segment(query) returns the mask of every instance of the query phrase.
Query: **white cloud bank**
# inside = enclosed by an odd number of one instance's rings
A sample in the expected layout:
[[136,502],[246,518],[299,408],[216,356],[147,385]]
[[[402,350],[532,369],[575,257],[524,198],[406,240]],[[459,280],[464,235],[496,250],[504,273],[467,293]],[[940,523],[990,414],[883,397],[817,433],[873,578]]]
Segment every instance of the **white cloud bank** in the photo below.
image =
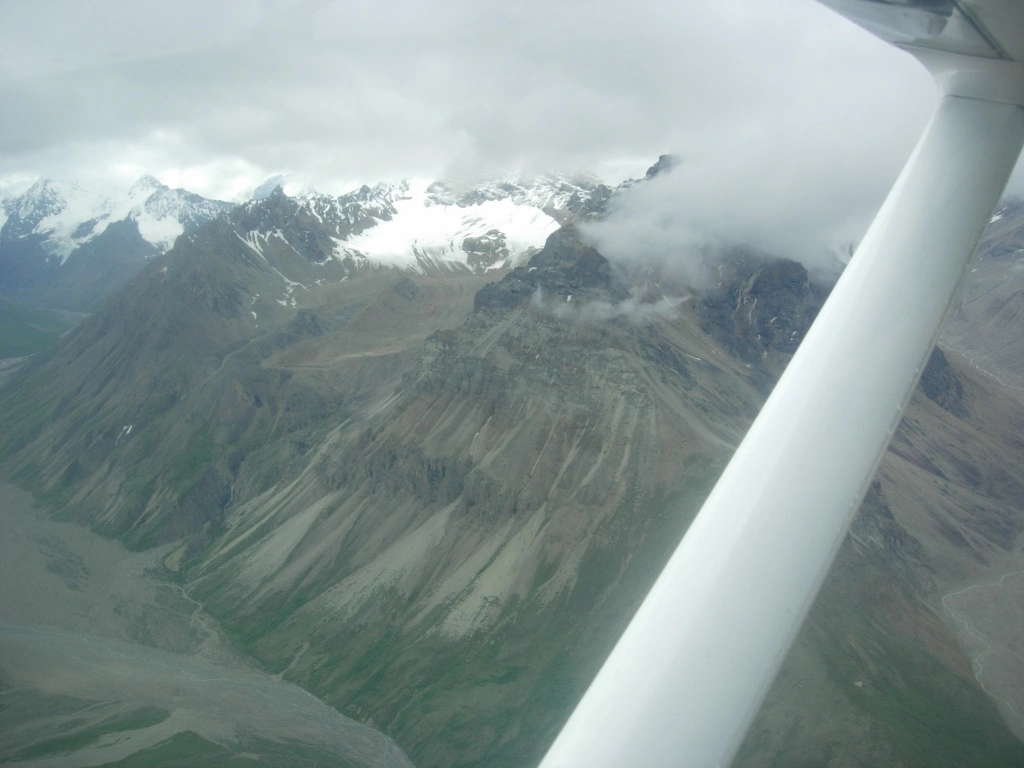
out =
[[[788,136],[800,136],[844,150],[855,139],[878,145],[916,128],[927,109],[931,86],[915,64],[811,0],[717,0],[713,3],[620,2],[495,2],[471,0],[396,0],[386,6],[357,0],[180,0],[176,2],[101,0],[14,0],[0,4],[0,175],[111,172],[180,178],[205,194],[234,197],[276,171],[313,186],[411,176],[480,176],[519,170],[528,173],[582,168],[608,174],[638,171],[664,151],[712,160],[753,142],[768,147]],[[721,139],[719,151],[703,151],[704,142]],[[876,162],[856,171],[877,174]]]

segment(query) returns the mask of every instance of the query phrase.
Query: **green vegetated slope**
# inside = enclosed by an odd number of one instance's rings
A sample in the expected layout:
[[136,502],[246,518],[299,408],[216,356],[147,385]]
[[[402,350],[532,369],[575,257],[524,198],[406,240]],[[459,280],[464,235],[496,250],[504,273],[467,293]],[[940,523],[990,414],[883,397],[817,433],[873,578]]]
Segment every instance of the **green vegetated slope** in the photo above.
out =
[[0,294],[0,358],[8,358],[21,357],[34,354],[50,346],[74,324],[65,313],[29,307]]
[[[522,766],[538,761],[693,516],[814,316],[825,294],[796,263],[733,252],[701,293],[673,286],[670,277],[620,274],[566,226],[530,262],[491,285],[468,273],[412,275],[306,259],[285,240],[266,239],[261,251],[243,243],[246,228],[236,219],[216,223],[185,239],[54,350],[29,363],[0,392],[2,474],[30,488],[68,515],[139,547],[179,541],[164,563],[213,612],[240,647],[350,715],[387,732],[419,766]],[[974,372],[957,354],[938,353],[800,638],[741,752],[738,765],[1005,765],[1024,760],[1024,751],[978,685],[942,611],[942,591],[982,573],[1016,545],[1024,493],[1022,398]]]

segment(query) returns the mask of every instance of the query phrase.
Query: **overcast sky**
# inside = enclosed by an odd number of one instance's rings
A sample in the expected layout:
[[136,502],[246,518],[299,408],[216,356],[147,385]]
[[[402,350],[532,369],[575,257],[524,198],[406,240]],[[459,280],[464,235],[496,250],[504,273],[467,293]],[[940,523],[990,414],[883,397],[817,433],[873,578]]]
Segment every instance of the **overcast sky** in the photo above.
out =
[[330,192],[355,182],[418,176],[470,179],[514,172],[587,169],[612,182],[640,173],[662,153],[675,153],[691,163],[690,187],[700,180],[704,209],[719,211],[761,199],[761,218],[776,219],[806,208],[805,217],[853,217],[878,203],[919,135],[936,99],[930,79],[910,57],[881,43],[812,0],[590,0],[586,2],[539,0],[198,0],[3,0],[0,8],[0,185],[13,189],[40,175],[152,175],[209,196],[240,200],[272,173],[289,173],[291,180]]

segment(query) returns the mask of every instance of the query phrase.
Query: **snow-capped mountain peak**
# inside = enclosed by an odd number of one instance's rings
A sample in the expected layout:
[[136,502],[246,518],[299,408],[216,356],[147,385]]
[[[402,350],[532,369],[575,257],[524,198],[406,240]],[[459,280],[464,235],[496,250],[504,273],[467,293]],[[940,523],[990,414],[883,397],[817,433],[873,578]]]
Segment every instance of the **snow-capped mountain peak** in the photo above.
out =
[[557,228],[558,222],[547,212],[496,184],[488,189],[475,188],[456,198],[447,186],[437,182],[415,180],[392,188],[386,197],[391,203],[390,216],[358,234],[337,242],[336,258],[352,258],[390,266],[422,269],[430,266],[459,265],[475,270],[485,270],[514,264],[542,246],[547,236]]
[[176,238],[185,232],[215,218],[222,213],[233,208],[232,204],[216,200],[210,200],[182,189],[172,189],[158,182],[159,184],[143,202],[133,207],[129,215],[136,223],[142,237],[162,252],[170,248]]
[[22,195],[7,200],[4,205],[6,220],[0,224],[0,238],[22,238],[38,235],[47,257],[56,257],[62,264],[78,248],[102,233],[110,224],[127,219],[135,220],[142,238],[160,252],[166,251],[186,228],[211,218],[231,206],[225,202],[207,200],[184,190],[172,190],[152,176],[143,176],[128,188],[104,181],[40,179]]
[[586,174],[579,173],[573,175],[549,174],[536,178],[517,177],[487,181],[471,186],[453,184],[441,181],[432,182],[427,191],[427,205],[454,205],[465,207],[493,200],[512,200],[516,205],[528,206],[551,212],[585,212],[588,203],[598,198],[606,198],[609,191],[599,180]]
[[298,198],[300,204],[321,221],[335,221],[347,224],[350,231],[360,231],[367,226],[373,226],[377,221],[389,221],[396,212],[394,205],[408,192],[408,184],[404,182],[392,183],[384,182],[372,186],[364,185],[356,190],[337,197],[315,193],[307,193]]
[[[481,271],[516,266],[544,245],[545,240],[563,221],[589,217],[601,210],[611,190],[591,177],[550,175],[534,179],[507,179],[490,181],[471,186],[421,179],[362,186],[338,197],[311,192],[290,197],[279,182],[268,192],[273,178],[259,188],[267,196],[247,202],[240,211],[236,233],[243,242],[256,242],[279,234],[314,263],[321,264],[332,258],[345,265],[386,266],[423,271],[436,268]],[[315,246],[311,244],[317,237],[301,236],[306,244],[301,246],[298,228],[315,228],[324,239]],[[331,241],[334,245],[333,254],[322,250]]]

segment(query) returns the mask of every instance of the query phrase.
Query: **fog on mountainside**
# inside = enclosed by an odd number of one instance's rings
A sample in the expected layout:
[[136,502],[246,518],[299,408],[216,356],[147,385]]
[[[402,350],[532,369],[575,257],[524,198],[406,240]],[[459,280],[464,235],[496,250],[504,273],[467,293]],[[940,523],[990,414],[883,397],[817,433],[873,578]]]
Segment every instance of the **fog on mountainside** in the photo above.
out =
[[[618,262],[661,265],[696,283],[705,279],[695,255],[706,259],[738,245],[770,254],[784,254],[800,262],[824,281],[833,281],[859,241],[884,196],[884,186],[869,190],[824,190],[796,182],[800,166],[760,171],[745,158],[698,157],[677,157],[673,167],[640,184],[630,186],[611,199],[607,216],[586,226],[587,235],[608,258]],[[837,169],[836,178],[850,176]]]

